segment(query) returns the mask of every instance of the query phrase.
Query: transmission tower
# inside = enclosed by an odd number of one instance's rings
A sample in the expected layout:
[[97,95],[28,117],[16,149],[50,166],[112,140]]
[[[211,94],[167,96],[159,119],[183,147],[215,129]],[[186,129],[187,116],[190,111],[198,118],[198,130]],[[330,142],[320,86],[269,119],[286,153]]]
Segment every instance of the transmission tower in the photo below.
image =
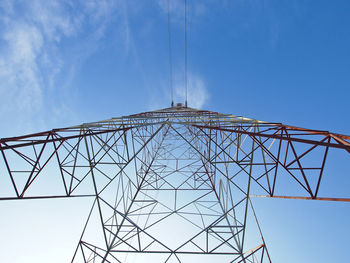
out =
[[318,197],[329,150],[337,150],[346,155],[350,153],[350,137],[329,132],[306,129],[215,112],[190,108],[178,104],[170,108],[126,116],[23,136],[0,139],[1,158],[0,164],[1,180],[1,200],[52,198],[93,197],[93,204],[71,262],[242,262],[271,262],[270,257],[250,200],[252,196],[346,201],[350,199],[330,197]]

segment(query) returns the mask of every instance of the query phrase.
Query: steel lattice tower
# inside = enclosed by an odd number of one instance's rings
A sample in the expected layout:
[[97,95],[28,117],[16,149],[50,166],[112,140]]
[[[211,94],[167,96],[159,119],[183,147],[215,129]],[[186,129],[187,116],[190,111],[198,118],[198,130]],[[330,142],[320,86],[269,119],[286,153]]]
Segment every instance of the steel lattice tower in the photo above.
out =
[[[179,106],[65,128],[17,137],[0,139],[0,146],[2,157],[0,161],[1,177],[6,179],[1,188],[1,200],[73,197],[94,197],[93,205],[71,262],[271,262],[270,258],[250,201],[250,196],[350,201],[345,198],[325,198],[318,195],[329,150],[337,149],[345,154],[350,153],[350,136],[288,126],[280,123],[272,123],[231,115]],[[51,189],[48,182],[55,182]]]

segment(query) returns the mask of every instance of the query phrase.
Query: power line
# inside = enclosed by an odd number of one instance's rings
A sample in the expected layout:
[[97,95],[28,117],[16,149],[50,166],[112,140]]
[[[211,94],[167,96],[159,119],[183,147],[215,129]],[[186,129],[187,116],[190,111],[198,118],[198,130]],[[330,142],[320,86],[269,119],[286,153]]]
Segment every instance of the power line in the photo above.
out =
[[171,104],[172,108],[174,106],[173,91],[173,80],[172,63],[172,57],[171,40],[171,28],[170,11],[170,0],[168,0],[168,33],[169,57],[169,61],[170,79],[171,97]]
[[[168,39],[169,59],[170,82],[171,96],[171,105],[173,108],[174,104],[173,78],[172,59],[172,55],[171,34],[171,26],[170,5],[170,0],[168,0]],[[184,60],[185,66],[185,105],[187,108],[188,102],[188,50],[187,29],[187,0],[185,0],[184,8],[185,26],[185,44],[184,48],[185,54],[185,62]]]
[[187,40],[187,0],[185,0],[184,12],[185,14],[185,88],[186,96],[185,103],[185,107],[187,107],[187,102],[188,96],[187,98],[188,90],[188,78],[187,61],[187,51],[188,47]]

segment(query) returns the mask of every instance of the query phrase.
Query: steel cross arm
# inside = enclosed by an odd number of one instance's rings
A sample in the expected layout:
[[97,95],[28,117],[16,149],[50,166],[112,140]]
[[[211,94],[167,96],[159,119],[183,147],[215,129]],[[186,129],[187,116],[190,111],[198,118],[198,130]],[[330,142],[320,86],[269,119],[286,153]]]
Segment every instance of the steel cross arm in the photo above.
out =
[[[71,139],[102,134],[107,133],[121,131],[126,131],[133,128],[134,127],[125,127],[121,128],[111,129],[100,131],[95,131],[89,130],[89,132],[87,133],[75,135],[68,136],[64,136],[60,135],[54,130],[46,132],[28,135],[26,136],[18,137],[4,138],[0,139],[0,149],[3,150],[11,149],[28,146],[31,146],[39,144],[54,142],[61,141],[65,141]],[[23,141],[20,139],[27,138],[25,139],[34,138],[38,136],[46,136],[52,136],[52,139],[34,139],[30,142],[22,143],[13,145],[9,145],[6,143],[11,142],[16,142]],[[53,137],[54,135],[58,137],[54,138]]]
[[[276,158],[264,144],[256,138],[259,137],[260,139],[260,136],[250,136],[252,139],[258,143],[265,153],[269,155],[272,159],[276,161],[276,169],[279,165],[282,167],[293,177],[295,181],[299,183],[299,185],[309,193],[312,199],[315,199],[317,196],[324,168],[325,162],[327,157],[329,146],[326,146],[324,155],[323,156],[322,160],[322,164],[320,168],[320,172],[315,193],[310,189],[308,181],[304,173],[305,172],[302,172],[303,178],[304,179],[306,184],[307,184],[307,187],[304,186],[301,181],[297,179],[297,178],[290,170],[285,164],[285,161],[283,164],[279,159],[280,151],[280,147],[279,145],[278,158]],[[293,145],[291,141],[287,141],[290,146],[295,157],[295,160],[288,164],[288,166],[294,162],[297,162],[300,169],[303,170],[302,166],[299,160],[305,155],[313,149],[317,147],[319,145],[314,145],[299,156],[297,156],[296,152]],[[328,139],[329,142],[330,138],[329,135],[320,141],[322,142]],[[283,131],[286,132],[286,136],[289,136],[286,131],[282,130],[281,136],[283,132]],[[269,196],[274,196],[273,192],[271,192]],[[275,179],[277,175],[277,168],[276,170]],[[286,152],[285,157],[288,156]],[[281,144],[281,139],[280,141],[280,146]]]
[[[278,124],[277,124],[278,126],[286,128],[292,130],[304,131],[308,133],[320,135],[319,134],[325,135],[329,135],[335,138],[347,140],[350,140],[350,136],[342,134],[332,133],[331,133],[327,131],[314,130],[310,129],[302,128],[288,125]],[[346,144],[350,145],[349,143]]]
[[[315,194],[309,189],[306,189],[304,185],[292,174],[290,172],[288,168],[293,162],[298,162],[301,157],[305,155],[309,152],[316,147],[321,145],[326,147],[326,152],[323,158],[320,177],[319,176],[319,180],[320,181],[327,153],[329,147],[344,148],[348,151],[349,146],[348,148],[345,144],[344,147],[338,147],[342,145],[329,143],[330,137],[335,138],[332,136],[324,134],[326,136],[320,141],[303,140],[302,142],[308,143],[313,145],[310,149],[306,150],[303,154],[299,156],[295,156],[295,160],[290,163],[286,166],[277,159],[275,161],[283,167],[284,167],[289,174],[312,196],[310,197],[303,197],[275,196],[278,198],[298,199],[315,200],[338,201],[350,202],[350,198],[334,198],[322,197],[318,198],[317,195],[319,184],[318,182],[317,187]],[[285,140],[291,143],[294,141],[300,142],[300,140],[296,140],[299,138],[293,138],[291,134],[285,134],[283,138],[283,133],[270,135],[265,134],[257,132],[253,132],[237,130],[225,129],[219,127],[205,126],[192,125],[197,127],[202,130],[202,128],[207,128],[215,130],[219,130],[234,133],[246,134],[252,137],[260,146],[265,151],[274,159],[275,157],[271,155],[268,149],[266,149],[262,142],[261,142],[255,138],[260,137],[265,137],[269,138],[280,139],[280,141]],[[265,196],[260,194],[259,197],[275,197],[273,194]],[[282,125],[282,131],[287,130]],[[314,131],[310,131],[311,134]],[[338,141],[336,137],[335,140]],[[328,142],[325,141],[328,140]]]
[[[241,130],[237,130],[230,128],[217,126],[201,125],[192,125],[195,127],[200,128],[204,128],[223,131],[242,134],[245,134],[253,136],[258,136],[277,139],[282,140],[297,142],[310,144],[314,145],[327,146],[331,147],[336,148],[344,149],[350,153],[350,145],[349,143],[345,144],[345,142],[340,142],[342,141],[338,140],[338,144],[332,143],[322,142],[314,140],[305,139],[292,137],[284,137],[280,135],[271,134],[267,134],[255,132],[250,132]],[[321,134],[314,134],[317,135],[330,136],[334,138],[335,135],[332,136],[329,134],[325,134],[319,133]],[[291,133],[290,136],[294,136]]]
[[[277,169],[278,165],[279,165],[285,169],[301,187],[307,191],[312,197],[315,197],[312,192],[308,188],[304,186],[300,180],[291,172],[289,168],[284,165],[279,159],[279,158],[276,158],[273,153],[271,153],[269,149],[267,149],[265,145],[256,138],[261,136],[250,136],[254,142],[255,141],[257,144],[261,145],[260,146],[266,154],[270,156],[276,163],[277,166],[276,167],[275,180],[277,176]],[[279,145],[278,157],[280,156],[280,147]],[[323,158],[323,166],[325,162],[325,158]],[[268,194],[270,194],[271,197],[273,194],[273,192],[272,192]],[[291,145],[293,144],[289,141],[287,142]],[[296,155],[295,150],[293,150],[294,155]],[[328,147],[327,145],[326,152],[328,151]],[[300,163],[299,162],[299,167],[301,167]],[[274,190],[275,186],[275,184],[273,187]],[[280,139],[280,145],[281,143],[282,139],[281,141]],[[296,161],[298,160],[296,156]],[[304,179],[306,179],[305,177],[304,175]]]
[[274,196],[264,195],[250,195],[250,197],[254,197],[271,198],[288,199],[294,199],[307,200],[311,200],[328,201],[335,201],[346,202],[350,202],[350,198],[340,198],[322,197],[312,197],[294,196],[280,196],[272,195]]
[[190,255],[207,255],[205,254],[212,255],[239,255],[239,253],[229,252],[206,252],[188,251],[181,251],[177,252],[171,251],[133,251],[131,252],[127,250],[111,250],[111,252],[128,253],[142,253],[161,254],[172,254],[177,255],[175,254]]
[[22,196],[16,197],[0,197],[0,201],[20,200],[24,200],[39,199],[55,199],[59,198],[76,197],[95,197],[95,195],[91,195],[88,194],[84,195],[64,195],[46,196],[39,196],[21,197]]

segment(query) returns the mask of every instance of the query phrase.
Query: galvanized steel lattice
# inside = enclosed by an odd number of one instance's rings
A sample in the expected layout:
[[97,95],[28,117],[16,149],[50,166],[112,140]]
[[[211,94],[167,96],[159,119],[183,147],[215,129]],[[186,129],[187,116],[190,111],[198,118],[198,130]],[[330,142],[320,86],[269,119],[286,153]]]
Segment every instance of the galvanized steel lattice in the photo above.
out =
[[[94,197],[94,202],[90,214],[71,262],[195,262],[208,260],[208,262],[271,262],[264,240],[257,222],[247,219],[254,215],[250,201],[250,196],[350,201],[346,198],[318,197],[326,160],[329,150],[337,149],[346,155],[350,153],[350,136],[294,127],[208,111],[179,106],[91,123],[18,137],[0,139],[0,146],[2,157],[0,162],[1,176],[7,178],[1,192],[1,200],[73,197]],[[56,183],[50,189],[50,181]]]

